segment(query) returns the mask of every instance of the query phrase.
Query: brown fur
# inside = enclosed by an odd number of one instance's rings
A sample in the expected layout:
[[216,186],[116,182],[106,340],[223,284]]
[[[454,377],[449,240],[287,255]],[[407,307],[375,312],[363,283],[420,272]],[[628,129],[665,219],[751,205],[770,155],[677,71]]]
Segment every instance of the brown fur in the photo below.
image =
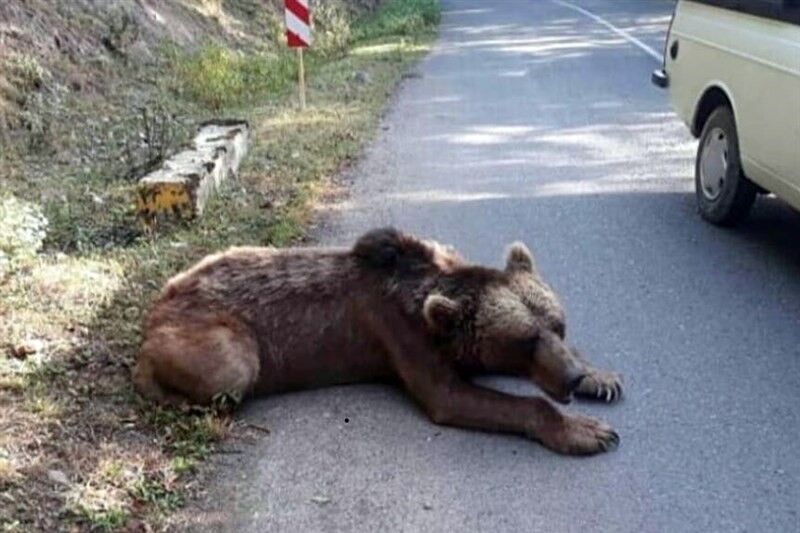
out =
[[133,378],[140,393],[159,402],[207,404],[220,394],[240,399],[250,395],[369,380],[397,379],[436,423],[526,435],[561,453],[593,453],[611,448],[619,438],[606,424],[589,418],[564,414],[543,398],[511,396],[473,385],[468,378],[481,372],[527,376],[556,401],[568,403],[573,392],[610,401],[619,398],[622,389],[617,375],[593,370],[581,356],[564,344],[564,312],[554,292],[540,278],[529,250],[519,243],[510,246],[504,271],[468,264],[451,249],[386,228],[364,234],[351,249],[301,249],[237,248],[211,256],[171,279],[155,302],[145,327],[145,338]]

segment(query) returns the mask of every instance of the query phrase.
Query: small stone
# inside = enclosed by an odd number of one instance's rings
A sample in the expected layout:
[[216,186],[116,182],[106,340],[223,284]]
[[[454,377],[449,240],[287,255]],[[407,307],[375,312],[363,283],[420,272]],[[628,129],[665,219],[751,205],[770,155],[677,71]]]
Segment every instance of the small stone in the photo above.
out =
[[311,498],[311,502],[315,503],[319,505],[325,505],[331,502],[331,499],[325,496],[319,495],[318,495]]
[[36,339],[27,339],[19,345],[11,347],[12,356],[21,360],[27,359],[28,356],[33,355],[44,350],[45,346],[44,340]]
[[48,478],[55,483],[63,485],[69,485],[70,483],[66,475],[62,471],[53,469],[55,470],[49,470],[47,474]]
[[423,509],[427,511],[431,510],[433,509],[433,505],[427,502],[423,503]]
[[26,360],[31,353],[25,345],[15,346],[11,345],[9,348],[9,352],[10,356],[16,359],[21,360]]
[[362,71],[356,71],[353,75],[353,80],[360,84],[369,84],[371,81],[371,77],[368,72]]

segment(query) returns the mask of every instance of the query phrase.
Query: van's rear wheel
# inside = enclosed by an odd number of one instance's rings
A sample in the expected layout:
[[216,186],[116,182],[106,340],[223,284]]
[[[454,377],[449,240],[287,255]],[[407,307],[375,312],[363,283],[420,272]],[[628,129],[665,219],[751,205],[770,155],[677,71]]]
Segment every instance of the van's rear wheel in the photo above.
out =
[[696,161],[696,174],[695,178],[697,203],[702,217],[711,223],[724,226],[734,225],[746,218],[756,197],[757,187],[744,176],[740,158],[738,137],[734,117],[730,107],[720,105],[709,117],[704,126],[700,139]]

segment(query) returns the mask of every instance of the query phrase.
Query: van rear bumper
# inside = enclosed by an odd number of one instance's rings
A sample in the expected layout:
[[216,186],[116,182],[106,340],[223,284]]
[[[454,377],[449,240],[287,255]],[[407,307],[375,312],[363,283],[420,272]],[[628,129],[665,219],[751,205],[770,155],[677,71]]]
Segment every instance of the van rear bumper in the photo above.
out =
[[655,85],[660,88],[669,88],[669,76],[664,69],[657,69],[652,73],[651,78],[651,82]]

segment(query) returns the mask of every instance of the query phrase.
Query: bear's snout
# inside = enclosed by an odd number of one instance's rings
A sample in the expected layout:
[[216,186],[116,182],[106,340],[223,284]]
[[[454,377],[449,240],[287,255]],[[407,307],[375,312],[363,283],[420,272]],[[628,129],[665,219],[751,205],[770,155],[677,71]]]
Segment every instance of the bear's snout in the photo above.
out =
[[576,368],[572,368],[566,371],[564,378],[563,394],[557,396],[553,396],[555,400],[564,405],[567,405],[571,403],[573,398],[573,394],[580,385],[582,381],[586,376],[586,375],[583,371]]
[[586,376],[586,374],[582,372],[574,372],[572,376],[568,378],[567,384],[567,388],[570,393],[574,392],[580,385],[580,384]]

